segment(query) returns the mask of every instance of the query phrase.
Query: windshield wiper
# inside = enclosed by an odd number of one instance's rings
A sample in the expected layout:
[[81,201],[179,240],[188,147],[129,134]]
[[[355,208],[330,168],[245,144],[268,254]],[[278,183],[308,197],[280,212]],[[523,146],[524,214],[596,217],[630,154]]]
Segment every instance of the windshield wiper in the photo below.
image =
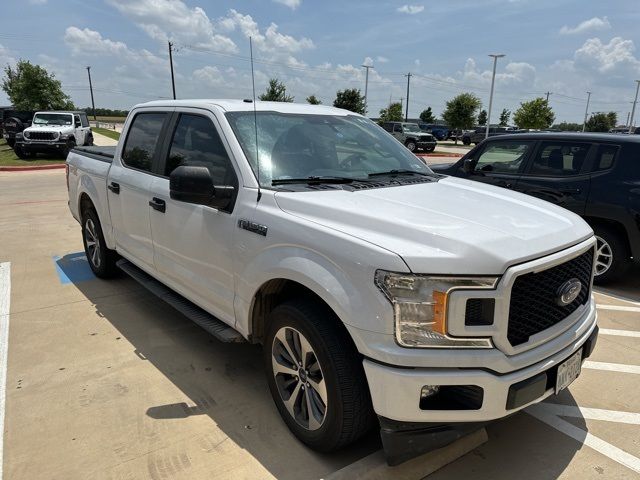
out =
[[319,176],[310,176],[303,178],[288,178],[274,179],[271,183],[273,186],[290,184],[345,184],[352,183],[355,181],[362,181],[364,180],[347,177]]
[[369,178],[374,177],[390,175],[418,175],[432,177],[433,174],[425,172],[421,172],[413,170],[403,169],[394,169],[385,172],[381,172],[371,173],[367,176],[371,177]]

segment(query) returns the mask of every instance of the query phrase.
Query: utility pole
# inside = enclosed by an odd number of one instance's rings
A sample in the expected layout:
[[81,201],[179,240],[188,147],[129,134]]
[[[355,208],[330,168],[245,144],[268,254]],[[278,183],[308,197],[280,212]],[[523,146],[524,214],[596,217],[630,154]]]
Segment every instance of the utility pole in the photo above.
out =
[[92,87],[92,83],[90,71],[91,66],[87,66],[86,69],[87,69],[89,82],[91,98],[92,106],[92,110],[94,121],[96,121],[97,120],[96,116],[95,109],[94,97]]
[[628,112],[627,115],[627,117],[625,125],[628,126],[629,126],[630,114],[632,112]]
[[590,101],[590,97],[592,93],[593,92],[588,91],[586,92],[588,95],[587,102],[585,112],[583,125],[582,132],[585,132],[587,119],[589,106]]
[[363,63],[362,67],[366,68],[365,87],[364,99],[365,107],[365,113],[366,115],[367,107],[367,103],[368,87],[369,69],[373,68],[373,66],[371,65],[364,65]]
[[498,58],[501,58],[505,56],[504,54],[490,54],[489,56],[493,58],[493,69],[491,87],[490,94],[489,107],[488,111],[486,129],[485,134],[485,138],[488,138],[489,134],[492,106],[493,100],[495,79],[497,63]]
[[412,75],[410,72],[406,75],[407,79],[407,92],[406,96],[405,117],[405,122],[409,121],[408,120],[409,99],[410,85],[410,79]]
[[546,93],[546,101],[548,105],[549,100],[549,96],[553,93],[549,91],[547,92]]
[[629,134],[633,134],[633,124],[636,106],[638,99],[638,94],[640,90],[640,80],[634,80],[637,84],[636,92],[630,117],[629,124]]
[[173,94],[173,98],[175,101],[176,97],[175,86],[174,71],[172,57],[172,53],[173,43],[170,41],[168,41],[169,56],[171,73],[172,88]]

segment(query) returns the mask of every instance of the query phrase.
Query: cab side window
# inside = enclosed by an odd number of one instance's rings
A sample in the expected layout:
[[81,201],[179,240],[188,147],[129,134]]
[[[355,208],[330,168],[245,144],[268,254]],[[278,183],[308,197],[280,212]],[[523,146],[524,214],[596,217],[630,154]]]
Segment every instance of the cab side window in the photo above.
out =
[[87,117],[86,114],[80,114],[81,126],[84,127],[89,127],[89,122]]
[[75,127],[79,127],[81,126],[81,122],[80,117],[79,115],[75,115],[73,116],[74,120],[74,123]]
[[495,142],[489,143],[485,149],[483,150],[478,158],[475,169],[477,171],[501,173],[518,173],[523,162],[531,146],[532,142],[528,141],[508,141],[504,142]]
[[592,171],[599,171],[606,170],[610,169],[613,165],[616,157],[619,150],[619,146],[615,145],[599,145],[594,166]]
[[581,170],[590,148],[590,144],[584,143],[548,142],[542,142],[538,151],[533,160],[530,173],[531,175],[554,176],[568,176],[580,174]]
[[166,117],[165,113],[154,112],[152,113],[140,113],[136,115],[128,132],[122,155],[122,160],[125,165],[132,168],[149,172],[152,170],[153,158],[155,154],[160,134]]
[[235,178],[235,173],[225,148],[217,131],[211,120],[203,116],[188,114],[181,114],[176,126],[164,172],[165,176],[169,176],[174,169],[182,165],[207,167],[211,173],[212,178],[215,185],[230,184]]

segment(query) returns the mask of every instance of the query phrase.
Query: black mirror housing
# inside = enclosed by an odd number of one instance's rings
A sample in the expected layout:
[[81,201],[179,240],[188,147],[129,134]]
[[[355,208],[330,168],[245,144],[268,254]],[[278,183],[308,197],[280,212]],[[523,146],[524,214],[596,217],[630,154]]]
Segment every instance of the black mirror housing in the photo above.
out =
[[463,165],[463,171],[467,174],[472,174],[474,171],[474,161],[472,158],[468,158],[464,160]]
[[170,175],[170,198],[178,201],[208,206],[220,209],[227,209],[232,202],[235,194],[235,186],[227,185],[214,186],[210,171],[207,167],[182,165],[174,169]]

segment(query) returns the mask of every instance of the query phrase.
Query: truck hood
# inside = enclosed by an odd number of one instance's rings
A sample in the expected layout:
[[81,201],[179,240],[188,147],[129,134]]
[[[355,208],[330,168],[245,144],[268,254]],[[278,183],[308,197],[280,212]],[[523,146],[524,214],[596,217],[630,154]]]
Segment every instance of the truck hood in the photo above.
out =
[[73,133],[74,127],[70,125],[32,125],[23,131],[30,132],[56,132],[62,134],[69,133]]
[[436,182],[357,191],[277,192],[275,196],[277,204],[285,212],[359,238],[398,254],[412,271],[417,273],[501,275],[509,266],[549,254],[578,243],[594,235],[591,228],[578,216],[566,210],[533,197],[504,189],[453,177],[446,177]]

